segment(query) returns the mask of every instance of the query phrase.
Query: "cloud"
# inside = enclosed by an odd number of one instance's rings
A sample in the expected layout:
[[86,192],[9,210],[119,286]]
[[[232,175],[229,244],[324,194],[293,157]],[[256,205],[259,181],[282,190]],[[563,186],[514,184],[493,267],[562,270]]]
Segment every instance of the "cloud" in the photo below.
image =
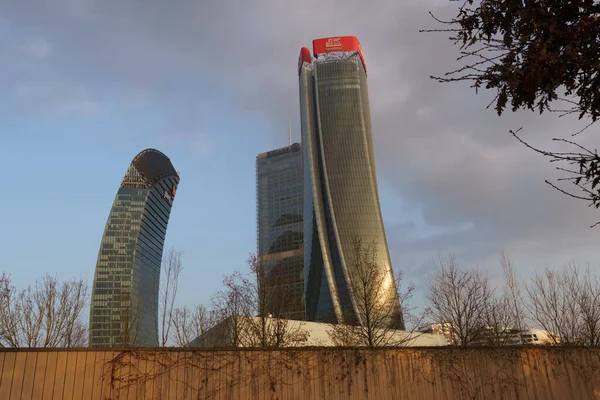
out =
[[[528,113],[509,113],[501,118],[485,107],[492,99],[491,93],[475,94],[468,84],[437,84],[428,77],[440,75],[456,66],[457,51],[443,34],[417,33],[421,29],[437,27],[428,10],[443,18],[456,13],[456,2],[379,0],[375,2],[353,0],[343,3],[319,0],[281,2],[268,0],[204,2],[188,0],[134,2],[125,0],[111,3],[87,1],[83,6],[72,1],[51,2],[31,0],[9,4],[6,15],[9,21],[33,36],[42,30],[50,42],[60,45],[61,57],[52,57],[52,71],[61,76],[77,76],[82,86],[68,87],[53,85],[16,90],[17,98],[26,98],[28,104],[50,106],[60,97],[76,109],[94,109],[97,104],[85,89],[104,81],[163,104],[163,112],[178,123],[174,130],[196,132],[200,119],[196,114],[208,100],[207,87],[226,95],[235,102],[237,116],[257,115],[277,127],[286,126],[289,115],[298,115],[296,59],[301,46],[309,46],[314,38],[335,35],[358,35],[369,65],[369,82],[379,179],[386,182],[394,197],[410,211],[409,221],[402,226],[388,226],[389,244],[402,266],[416,271],[438,251],[454,251],[468,263],[480,264],[504,249],[513,250],[520,256],[545,260],[588,255],[596,239],[588,227],[598,219],[598,214],[581,203],[559,194],[542,181],[560,176],[546,160],[523,147],[507,131],[523,126],[527,140],[546,148],[556,145],[549,139],[577,131],[578,120]],[[204,135],[187,135],[191,147],[206,155],[214,150],[214,144]],[[579,138],[593,147],[598,142],[587,133]],[[296,116],[294,132],[299,124]]]
[[197,131],[179,132],[170,132],[164,137],[169,139],[164,142],[174,142],[186,148],[186,151],[195,156],[207,157],[213,154],[216,150],[216,144],[210,137],[210,136]]
[[215,152],[216,148],[215,144],[207,135],[201,135],[196,138],[190,143],[190,148],[193,153],[198,155],[205,156],[211,155]]
[[21,46],[21,50],[27,54],[37,58],[44,58],[48,56],[51,52],[51,46],[49,42],[43,39],[33,39],[28,41],[23,45]]
[[18,83],[13,86],[14,105],[20,112],[40,114],[55,116],[57,115],[78,116],[83,116],[98,115],[102,109],[101,104],[91,96],[85,87],[73,85],[62,82],[56,82],[54,83]]

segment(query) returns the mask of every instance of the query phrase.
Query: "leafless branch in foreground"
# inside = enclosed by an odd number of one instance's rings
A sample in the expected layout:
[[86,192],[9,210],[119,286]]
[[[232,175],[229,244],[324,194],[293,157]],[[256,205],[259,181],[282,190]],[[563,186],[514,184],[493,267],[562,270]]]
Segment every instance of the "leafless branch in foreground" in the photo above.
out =
[[520,331],[525,328],[525,319],[523,307],[525,302],[521,293],[520,281],[517,275],[511,259],[505,252],[502,252],[500,262],[505,284],[504,295],[504,301],[508,303],[507,305],[510,310],[512,321],[512,327],[513,327]]
[[173,324],[174,310],[174,306],[178,290],[179,276],[183,268],[182,261],[182,252],[171,248],[163,261],[161,268],[162,279],[160,285],[159,325],[160,329],[159,345],[163,347],[168,344]]
[[54,277],[47,275],[32,286],[20,291],[12,285],[10,279],[5,273],[0,278],[0,346],[5,347],[82,347],[86,345],[87,333],[86,325],[82,321],[82,312],[89,299],[87,283],[82,280],[72,280],[60,282]]
[[210,335],[210,342],[217,346],[271,348],[297,346],[306,342],[309,334],[303,329],[304,324],[300,321],[294,321],[283,318],[277,318],[272,314],[279,315],[283,314],[289,303],[289,296],[282,288],[279,275],[269,275],[264,266],[256,255],[251,255],[248,261],[249,272],[245,273],[237,271],[223,279],[225,289],[217,293],[212,301],[218,323]]
[[404,288],[404,274],[400,269],[395,275],[396,288],[397,288],[400,306],[403,316],[403,320],[406,330],[410,332],[416,333],[426,318],[427,312],[422,312],[416,313],[417,308],[412,305],[412,300],[414,295],[415,287],[414,283],[410,282]]
[[485,330],[486,316],[494,291],[490,287],[488,277],[477,270],[461,270],[457,265],[454,256],[443,257],[439,256],[437,263],[437,270],[431,278],[428,296],[430,304],[430,316],[436,323],[447,324],[451,326],[458,345],[466,346],[481,337]]
[[502,252],[500,260],[501,267],[504,277],[504,291],[498,295],[491,295],[485,310],[484,323],[484,328],[476,344],[483,345],[502,346],[520,343],[520,332],[524,329],[523,302],[520,289],[520,283],[518,279],[511,259],[506,253]]
[[355,238],[353,242],[353,258],[349,267],[351,279],[350,290],[355,301],[358,321],[348,321],[350,325],[342,324],[335,324],[329,330],[329,335],[333,342],[339,345],[357,345],[373,347],[384,346],[401,345],[405,338],[399,338],[395,331],[403,327],[402,312],[399,306],[402,299],[406,304],[412,296],[414,288],[411,284],[405,293],[401,294],[397,290],[403,277],[401,273],[396,276],[397,282],[378,261],[376,245],[372,243],[365,246],[359,238]]
[[[554,138],[553,141],[562,142],[572,147],[573,151],[561,152],[554,152],[540,149],[532,145],[523,139],[520,134],[522,128],[510,132],[516,139],[528,148],[544,156],[549,158],[550,162],[559,164],[558,170],[568,175],[557,180],[561,183],[554,183],[547,180],[545,182],[558,191],[572,198],[588,202],[589,207],[600,208],[600,157],[596,149],[589,149],[570,140],[559,138]],[[563,182],[567,182],[573,185],[577,188],[576,193],[558,186]],[[600,223],[600,221],[590,226],[594,227]]]
[[[530,110],[541,114],[545,112],[558,113],[560,117],[575,114],[580,120],[585,119],[584,127],[568,134],[576,136],[589,129],[600,117],[600,53],[598,43],[598,33],[600,29],[600,2],[589,0],[578,0],[513,1],[509,0],[489,1],[465,0],[457,7],[456,15],[445,22],[430,13],[439,27],[426,32],[439,32],[450,40],[456,48],[456,60],[461,66],[448,71],[441,76],[430,77],[441,83],[456,82],[469,82],[477,94],[480,89],[491,90],[494,98],[488,107],[493,106],[499,116],[507,111]],[[560,183],[546,182],[560,192],[573,198],[585,200],[593,207],[600,208],[600,159],[595,149],[588,149],[570,140],[554,138],[572,146],[572,152],[554,152],[541,150],[528,144],[517,135],[520,130],[511,133],[525,145],[560,165],[557,169],[569,174],[558,181],[568,181],[578,188],[565,189]]]
[[552,336],[553,344],[568,345],[600,345],[600,281],[597,276],[588,266],[582,270],[575,264],[571,263],[558,270],[547,268],[543,274],[536,274],[526,286],[529,302],[529,311],[531,319],[545,330],[559,336]]
[[217,347],[240,347],[244,345],[243,337],[244,335],[243,322],[244,317],[251,314],[248,308],[249,302],[245,294],[235,288],[226,288],[217,292],[211,299],[212,306],[215,313],[216,323],[215,330],[212,334],[210,340],[210,345]]
[[478,345],[502,346],[520,343],[520,329],[516,328],[516,322],[510,299],[507,296],[497,297],[492,296],[489,300],[486,307],[484,315],[483,328],[478,337],[476,337]]
[[203,347],[207,345],[207,331],[214,326],[214,313],[203,305],[198,305],[192,308],[185,306],[181,308],[175,308],[172,321],[175,338],[175,345],[179,347],[188,347],[194,340],[196,345]]
[[125,313],[120,315],[120,320],[118,321],[120,329],[120,336],[117,337],[119,342],[111,344],[111,347],[118,347],[133,348],[137,346],[142,332],[141,331],[140,310],[139,303],[136,302],[133,309]]

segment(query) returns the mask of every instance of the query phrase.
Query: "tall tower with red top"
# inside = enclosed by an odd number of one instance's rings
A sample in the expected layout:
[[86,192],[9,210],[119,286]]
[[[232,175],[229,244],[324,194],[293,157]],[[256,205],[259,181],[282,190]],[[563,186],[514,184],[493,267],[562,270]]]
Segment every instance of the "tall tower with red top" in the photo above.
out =
[[383,281],[378,289],[377,300],[389,316],[389,325],[394,328],[404,329],[381,212],[378,192],[368,92],[366,63],[359,40],[351,35],[313,40],[313,56],[308,49],[302,47],[298,63],[304,168],[304,244],[306,316],[308,320],[355,324],[361,322],[363,305],[352,289],[359,278],[353,265],[355,239],[359,239],[364,246],[374,245],[376,252],[376,263]]

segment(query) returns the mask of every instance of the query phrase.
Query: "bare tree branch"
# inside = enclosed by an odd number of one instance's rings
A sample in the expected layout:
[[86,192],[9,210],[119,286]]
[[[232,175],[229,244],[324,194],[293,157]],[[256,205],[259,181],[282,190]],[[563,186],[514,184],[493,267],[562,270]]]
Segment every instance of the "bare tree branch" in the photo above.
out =
[[[402,276],[401,272],[396,277],[397,281],[393,280],[382,266],[378,264],[376,247],[374,243],[364,245],[359,237],[353,239],[353,259],[349,269],[352,277],[349,288],[355,301],[358,314],[358,321],[349,321],[351,325],[337,324],[332,326],[329,330],[329,335],[333,342],[339,345],[358,345],[371,347],[401,345],[403,340],[393,333],[402,323],[402,312],[399,308],[399,299],[406,303],[412,298],[414,286],[410,283],[405,293],[398,293],[398,289],[402,283]],[[391,290],[395,295],[390,295]]]
[[182,252],[171,248],[166,257],[161,268],[162,276],[160,287],[160,301],[159,314],[160,340],[159,344],[162,348],[169,343],[174,313],[174,306],[178,290],[179,276],[183,268],[182,261]]
[[[483,87],[497,91],[496,110],[500,115],[509,104],[513,111],[523,108],[541,112],[550,110],[550,104],[565,97],[576,98],[569,102],[580,117],[589,116],[594,122],[600,115],[600,96],[597,89],[600,84],[598,72],[599,49],[598,36],[600,6],[589,0],[575,0],[568,3],[556,0],[540,2],[529,2],[506,0],[480,2],[472,0],[466,0],[458,9],[456,16],[448,21],[442,20],[429,13],[441,27],[437,29],[422,30],[422,32],[450,32],[449,40],[457,46],[463,66],[435,79],[441,82],[472,81],[475,89]],[[565,89],[566,96],[559,96],[558,90]]]
[[271,348],[294,346],[304,343],[308,338],[308,334],[303,328],[303,322],[273,317],[273,314],[280,314],[289,308],[287,304],[289,297],[281,288],[285,286],[279,280],[284,278],[278,275],[269,275],[258,257],[252,254],[248,261],[249,271],[244,274],[238,271],[224,278],[225,289],[214,296],[212,301],[218,323],[213,331],[214,335],[209,338],[214,345],[221,346]]
[[175,345],[179,347],[184,347],[189,346],[194,340],[196,345],[203,347],[208,345],[207,331],[215,325],[215,314],[203,305],[198,305],[190,309],[189,307],[175,308],[172,321],[175,337]]
[[480,337],[486,329],[486,314],[490,309],[490,303],[495,291],[490,288],[488,277],[476,270],[462,271],[457,265],[454,256],[443,257],[439,256],[437,263],[437,271],[431,278],[428,296],[431,305],[430,309],[430,316],[436,323],[445,324],[450,324],[458,344],[465,347]]
[[480,334],[476,339],[478,339],[477,344],[482,345],[502,346],[520,343],[519,333],[522,331],[516,327],[516,321],[512,303],[510,297],[503,296],[499,298],[495,297],[490,298],[484,314],[484,328]]
[[569,345],[590,345],[595,346],[600,344],[600,281],[597,275],[587,266],[583,271],[574,263],[566,264],[561,270],[546,269],[543,274],[536,274],[526,287],[530,302],[529,310],[532,320],[548,332],[558,335],[553,337],[554,344]]
[[89,300],[88,287],[84,280],[73,280],[60,282],[54,277],[47,275],[25,290],[19,291],[11,284],[10,279],[5,273],[0,278],[0,346],[5,347],[82,347],[86,345],[87,331],[86,327],[82,320],[82,312]]
[[[567,139],[555,138],[554,141],[565,143],[578,149],[578,151],[570,152],[552,152],[539,149],[531,145],[519,136],[521,128],[515,131],[510,131],[513,136],[520,142],[528,148],[546,157],[550,158],[550,162],[558,162],[572,166],[572,168],[557,167],[560,171],[567,172],[570,176],[558,180],[563,181],[568,181],[577,187],[581,194],[575,194],[566,190],[547,180],[545,182],[558,191],[572,198],[589,202],[589,207],[600,208],[600,158],[596,149],[592,150],[586,148],[581,145]],[[599,224],[597,222],[590,227],[594,227]]]
[[[558,112],[562,116],[577,114],[579,119],[588,119],[584,127],[570,136],[577,136],[592,126],[600,116],[600,4],[592,0],[574,0],[567,2],[558,0],[536,1],[506,0],[483,1],[465,0],[459,8],[454,18],[444,21],[429,13],[442,28],[426,30],[421,32],[450,32],[449,38],[458,48],[460,67],[432,79],[442,83],[462,81],[470,82],[477,92],[481,87],[495,92],[494,99],[495,109],[499,116],[508,108],[514,111],[524,109],[540,112]],[[530,145],[518,136],[520,129],[511,133],[525,146],[547,157],[553,162],[571,165],[575,168],[557,168],[569,172],[569,177],[559,180],[567,180],[577,186],[580,193],[573,193],[547,181],[549,185],[560,192],[573,198],[587,201],[595,208],[600,208],[600,160],[597,153],[571,141],[554,138],[575,147],[575,151],[570,153],[544,151]],[[566,107],[553,107],[557,103]]]
[[504,298],[510,311],[511,319],[510,325],[506,327],[513,327],[520,331],[522,331],[525,327],[525,322],[523,306],[524,300],[522,296],[520,283],[511,259],[506,252],[502,252],[500,261],[505,283]]

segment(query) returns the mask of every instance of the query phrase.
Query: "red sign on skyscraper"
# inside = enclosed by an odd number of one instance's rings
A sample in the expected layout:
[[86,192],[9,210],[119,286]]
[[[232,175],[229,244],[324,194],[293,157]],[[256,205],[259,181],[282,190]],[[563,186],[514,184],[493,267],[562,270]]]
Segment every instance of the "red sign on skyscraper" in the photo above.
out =
[[315,56],[326,53],[339,52],[345,52],[354,51],[358,52],[366,71],[366,64],[361,45],[357,37],[351,36],[341,36],[339,37],[334,37],[317,39],[313,40],[313,52]]

